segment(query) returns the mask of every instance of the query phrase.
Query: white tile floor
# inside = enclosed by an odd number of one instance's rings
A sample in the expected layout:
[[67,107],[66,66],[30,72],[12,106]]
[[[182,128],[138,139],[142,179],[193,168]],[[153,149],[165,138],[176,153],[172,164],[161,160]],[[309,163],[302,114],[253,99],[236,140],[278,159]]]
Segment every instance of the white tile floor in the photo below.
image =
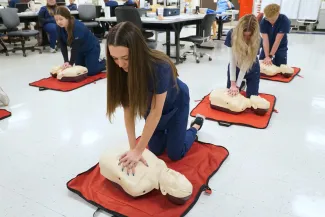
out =
[[[210,196],[203,195],[188,215],[194,217],[201,216],[232,217],[236,216],[247,217],[259,216],[268,217],[325,217],[325,104],[324,69],[325,51],[324,36],[314,35],[301,35],[291,34],[289,38],[289,64],[302,68],[301,74],[304,78],[297,77],[290,83],[286,84],[261,80],[260,92],[274,94],[277,98],[276,109],[280,112],[273,115],[268,128],[264,130],[235,126],[228,128],[222,127],[213,122],[206,121],[199,135],[200,140],[224,146],[229,150],[230,155],[220,170],[209,182],[213,192]],[[61,53],[29,53],[26,59],[19,52],[8,57],[0,54],[0,85],[10,97],[10,106],[6,108],[12,112],[13,116],[0,122],[0,217],[90,217],[96,209],[66,189],[66,182],[97,163],[100,154],[109,146],[127,142],[121,111],[117,112],[115,122],[111,125],[105,117],[105,79],[96,83],[68,93],[49,91],[39,92],[37,88],[28,86],[28,83],[48,76],[51,67],[62,63]],[[190,89],[192,109],[196,104],[195,100],[200,99],[214,88],[223,87],[226,83],[227,54],[223,43],[218,41],[214,51],[209,51],[214,58],[211,63],[205,58],[198,65],[190,56],[185,63],[177,66],[182,80],[186,82]],[[139,121],[137,128],[138,136],[142,129],[143,121]],[[189,33],[195,29],[185,29],[183,34]],[[160,34],[159,40],[164,42],[164,35]],[[97,216],[109,216],[102,213]]]

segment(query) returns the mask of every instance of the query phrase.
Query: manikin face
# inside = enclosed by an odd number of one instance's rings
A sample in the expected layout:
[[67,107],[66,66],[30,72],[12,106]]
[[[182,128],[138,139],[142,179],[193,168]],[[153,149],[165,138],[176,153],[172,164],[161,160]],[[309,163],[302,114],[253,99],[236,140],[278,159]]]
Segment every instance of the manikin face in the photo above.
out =
[[62,28],[66,28],[68,26],[69,20],[64,17],[60,15],[55,15],[54,17],[57,24],[59,26]]
[[174,197],[179,198],[183,198],[188,196],[192,194],[193,188],[193,187],[189,180],[183,175],[178,172],[171,169],[167,169],[167,170],[162,171],[159,182],[160,186],[161,193],[164,195],[168,194]]
[[47,0],[47,4],[52,6],[53,5],[57,4],[56,3],[56,0]]
[[252,33],[247,31],[247,32],[242,33],[244,34],[244,38],[246,42],[250,41]]
[[129,50],[127,47],[119,46],[111,46],[110,44],[109,48],[109,52],[111,56],[117,65],[121,68],[126,72],[128,72],[129,60]]

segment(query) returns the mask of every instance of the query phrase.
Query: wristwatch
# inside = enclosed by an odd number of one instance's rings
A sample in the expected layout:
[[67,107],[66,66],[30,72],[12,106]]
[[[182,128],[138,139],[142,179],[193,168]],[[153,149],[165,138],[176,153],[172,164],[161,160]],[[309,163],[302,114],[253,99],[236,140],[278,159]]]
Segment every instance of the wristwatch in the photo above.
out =
[[269,54],[271,55],[268,56],[272,59],[273,59],[274,55]]

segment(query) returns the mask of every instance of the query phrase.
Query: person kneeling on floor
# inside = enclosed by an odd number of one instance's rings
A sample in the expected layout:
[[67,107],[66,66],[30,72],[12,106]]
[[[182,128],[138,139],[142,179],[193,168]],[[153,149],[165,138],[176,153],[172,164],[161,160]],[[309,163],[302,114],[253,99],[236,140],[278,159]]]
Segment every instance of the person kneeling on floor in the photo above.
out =
[[[99,60],[100,56],[100,46],[99,41],[94,35],[83,23],[76,19],[72,16],[67,8],[61,5],[56,11],[55,15],[55,19],[58,26],[58,38],[60,45],[61,51],[65,62],[62,67],[63,70],[74,65],[85,66],[88,70],[88,76],[92,76],[100,73],[106,69],[106,65],[105,60]],[[71,55],[69,62],[68,57],[67,45],[71,46]]]
[[246,85],[243,79],[246,79],[247,87],[246,95],[249,99],[252,94],[258,96],[259,92],[260,72],[260,65],[257,56],[259,52],[260,46],[260,37],[259,24],[255,15],[249,14],[251,15],[246,15],[241,18],[237,26],[229,31],[226,38],[225,45],[229,47],[229,54],[230,62],[228,65],[228,71],[227,88],[229,88],[229,95],[236,96],[242,88]]
[[262,35],[263,41],[263,45],[259,60],[263,60],[263,64],[271,65],[272,63],[277,66],[286,65],[287,63],[287,58],[288,42],[287,35],[290,31],[291,22],[286,15],[280,13],[280,6],[276,4],[271,4],[266,6],[264,10],[264,15],[265,17],[261,20],[260,25],[260,30]]
[[[189,90],[187,85],[181,81],[178,77],[177,69],[168,56],[161,52],[149,48],[141,31],[138,27],[129,22],[122,22],[113,27],[110,31],[107,37],[107,83],[107,115],[110,121],[117,107],[122,106],[124,110],[124,118],[126,130],[129,141],[130,150],[124,154],[120,160],[121,164],[129,169],[135,168],[139,161],[145,162],[142,155],[146,147],[157,156],[162,155],[167,149],[167,155],[170,159],[175,161],[183,158],[189,150],[196,139],[197,132],[202,128],[204,117],[198,117],[191,123],[191,127],[187,130],[190,103]],[[135,127],[135,121],[136,117],[145,118],[145,124],[140,141],[136,144]]]

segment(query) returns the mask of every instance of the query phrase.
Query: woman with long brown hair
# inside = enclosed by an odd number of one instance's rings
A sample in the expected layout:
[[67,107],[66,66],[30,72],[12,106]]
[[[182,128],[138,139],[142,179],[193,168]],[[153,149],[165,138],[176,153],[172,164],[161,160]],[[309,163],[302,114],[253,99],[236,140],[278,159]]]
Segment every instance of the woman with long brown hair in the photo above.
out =
[[[83,23],[76,19],[71,15],[69,10],[65,6],[61,6],[57,8],[54,16],[58,27],[58,39],[63,57],[64,60],[63,69],[73,66],[74,64],[86,67],[88,70],[88,75],[90,76],[98,74],[104,71],[106,67],[105,64],[105,60],[99,60],[100,56],[100,45],[98,39],[94,35]],[[67,46],[71,46],[71,54],[70,61],[68,58]]]
[[47,4],[46,6],[42,6],[39,11],[38,16],[40,23],[40,24],[44,30],[49,36],[50,48],[51,52],[54,53],[56,52],[57,32],[57,28],[56,23],[54,18],[54,14],[57,8],[56,0],[47,0]]
[[[139,161],[146,162],[142,157],[142,153],[148,145],[150,151],[157,155],[161,155],[167,148],[167,154],[171,160],[178,160],[184,157],[192,145],[196,138],[197,131],[201,129],[204,120],[202,117],[198,117],[191,123],[191,127],[187,130],[188,119],[189,115],[189,90],[186,84],[179,79],[175,65],[171,61],[164,53],[149,48],[140,29],[130,22],[124,22],[118,24],[111,29],[107,37],[107,46],[106,50],[107,60],[107,116],[111,119],[117,107],[122,106],[124,110],[124,119],[130,147],[130,150],[120,157],[120,163],[122,168],[126,168],[134,173],[134,169]],[[136,117],[145,118],[145,125],[140,139],[136,145],[135,126],[135,121]]]
[[[238,94],[241,89],[247,84],[246,95],[248,98],[252,95],[259,95],[260,68],[258,57],[260,46],[261,41],[259,25],[258,21],[255,15],[251,14],[242,17],[236,27],[228,32],[225,44],[229,49],[229,56],[230,62],[228,65],[228,75],[227,88],[229,88],[229,94],[234,96]],[[242,81],[246,79],[246,83]]]

